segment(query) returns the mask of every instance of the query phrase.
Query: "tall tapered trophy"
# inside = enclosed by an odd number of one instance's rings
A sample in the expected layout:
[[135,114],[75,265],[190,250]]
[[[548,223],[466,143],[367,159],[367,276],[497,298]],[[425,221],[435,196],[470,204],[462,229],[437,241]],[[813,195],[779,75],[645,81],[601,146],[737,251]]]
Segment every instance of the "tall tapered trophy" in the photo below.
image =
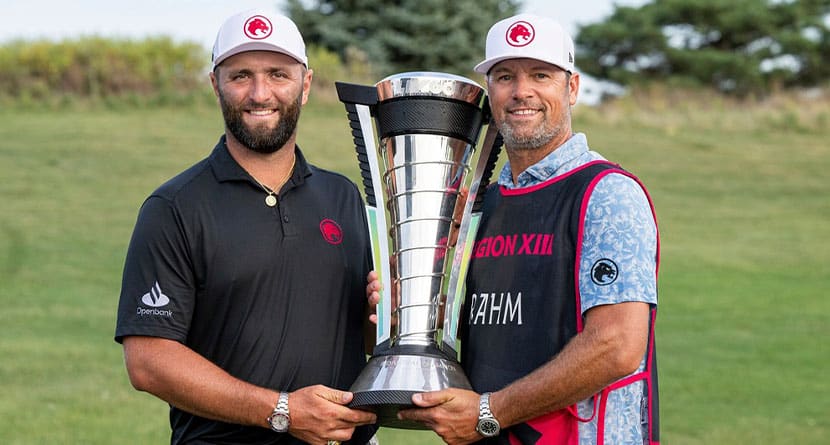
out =
[[[490,124],[476,157],[476,148],[483,126],[489,123],[489,109],[483,88],[469,79],[444,73],[412,72],[390,76],[372,86],[337,83],[338,96],[346,106],[363,179],[368,224],[372,242],[374,266],[383,284],[377,315],[376,344],[373,355],[350,389],[355,395],[350,406],[375,411],[382,426],[423,430],[423,424],[397,420],[397,411],[412,406],[412,394],[452,387],[471,389],[457,359],[456,340],[465,276],[480,217],[481,194],[493,171],[501,144],[496,127]],[[477,167],[469,177],[473,158]]]

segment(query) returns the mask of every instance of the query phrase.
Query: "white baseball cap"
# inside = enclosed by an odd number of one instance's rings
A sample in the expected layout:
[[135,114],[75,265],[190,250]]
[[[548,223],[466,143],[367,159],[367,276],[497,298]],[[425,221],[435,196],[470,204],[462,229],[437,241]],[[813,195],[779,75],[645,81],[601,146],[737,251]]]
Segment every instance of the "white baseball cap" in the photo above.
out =
[[212,70],[224,60],[240,52],[257,50],[272,51],[288,55],[307,67],[308,65],[304,41],[295,23],[287,17],[267,8],[258,8],[239,13],[227,19],[218,31],[212,54]]
[[559,23],[549,18],[530,14],[520,14],[497,22],[491,27],[487,35],[484,61],[475,66],[474,70],[479,73],[487,74],[494,65],[506,59],[523,58],[531,58],[555,65],[571,73],[575,72],[574,61],[574,43],[570,36]]

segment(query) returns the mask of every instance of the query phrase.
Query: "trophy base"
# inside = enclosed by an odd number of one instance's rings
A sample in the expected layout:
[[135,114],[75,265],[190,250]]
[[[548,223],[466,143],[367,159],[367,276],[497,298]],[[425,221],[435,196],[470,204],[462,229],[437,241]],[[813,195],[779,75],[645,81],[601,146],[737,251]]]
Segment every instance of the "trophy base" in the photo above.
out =
[[457,361],[439,357],[419,355],[384,355],[372,357],[350,390],[355,395],[349,407],[372,411],[377,414],[379,426],[406,429],[427,429],[426,425],[416,422],[397,419],[398,410],[416,407],[412,402],[412,394],[440,390],[452,387],[466,389],[473,389]]
[[354,393],[354,398],[349,406],[353,408],[371,411],[377,415],[378,425],[385,427],[402,429],[421,430],[429,429],[424,424],[412,421],[398,419],[397,415],[399,411],[416,407],[412,402],[412,395],[423,391],[408,391],[396,390],[390,391],[378,390],[372,391],[358,392]]

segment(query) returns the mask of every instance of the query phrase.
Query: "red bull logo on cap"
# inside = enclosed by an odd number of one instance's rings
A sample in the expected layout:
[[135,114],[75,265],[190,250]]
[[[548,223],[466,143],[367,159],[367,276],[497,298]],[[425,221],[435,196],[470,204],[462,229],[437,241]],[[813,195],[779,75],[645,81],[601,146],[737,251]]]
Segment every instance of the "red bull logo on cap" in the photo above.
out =
[[535,31],[532,25],[525,21],[519,21],[507,27],[506,40],[509,45],[516,47],[526,46],[532,42],[535,36]]
[[251,17],[245,21],[243,29],[246,36],[252,39],[257,40],[265,39],[271,35],[272,29],[272,25],[269,19],[261,15],[257,15]]

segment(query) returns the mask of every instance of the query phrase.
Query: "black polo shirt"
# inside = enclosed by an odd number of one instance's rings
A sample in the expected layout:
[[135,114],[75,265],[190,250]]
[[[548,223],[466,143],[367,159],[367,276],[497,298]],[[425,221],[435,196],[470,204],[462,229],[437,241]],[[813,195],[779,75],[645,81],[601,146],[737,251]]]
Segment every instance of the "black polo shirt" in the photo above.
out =
[[[356,186],[344,176],[310,166],[297,147],[295,171],[280,193],[277,207],[265,205],[266,193],[230,155],[222,138],[207,158],[170,180],[150,195],[141,208],[127,254],[115,336],[117,342],[130,335],[155,336],[179,341],[236,377],[259,386],[290,391],[316,383],[347,390],[365,364],[362,329],[365,318],[365,279],[370,268],[370,250],[363,203]],[[184,443],[194,439],[220,443],[292,443],[293,438],[263,428],[224,424],[202,418],[171,407],[172,443]]]

